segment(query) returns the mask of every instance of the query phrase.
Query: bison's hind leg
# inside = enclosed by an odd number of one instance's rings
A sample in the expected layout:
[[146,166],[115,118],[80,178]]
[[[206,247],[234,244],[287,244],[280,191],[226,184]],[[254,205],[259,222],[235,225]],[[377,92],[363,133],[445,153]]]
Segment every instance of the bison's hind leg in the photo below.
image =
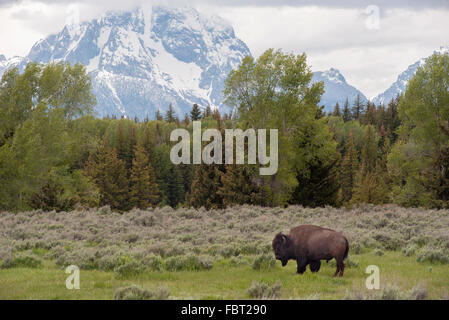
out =
[[310,268],[311,272],[314,272],[315,273],[319,271],[321,266],[321,261],[317,260],[318,261],[314,261],[310,262]]
[[340,276],[338,277],[343,277],[345,265],[344,264],[343,259],[336,259],[336,263],[337,267],[335,274],[334,275],[335,278],[338,274]]
[[345,265],[343,261],[342,260],[340,267],[340,272],[339,276],[342,277],[343,277],[344,273]]

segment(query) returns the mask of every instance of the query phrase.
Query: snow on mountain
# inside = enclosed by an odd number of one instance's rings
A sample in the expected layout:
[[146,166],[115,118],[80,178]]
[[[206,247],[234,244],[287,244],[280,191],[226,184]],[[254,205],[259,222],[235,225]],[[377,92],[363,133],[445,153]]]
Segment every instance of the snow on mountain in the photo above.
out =
[[5,71],[16,66],[21,62],[22,58],[17,56],[7,59],[4,55],[0,54],[0,79],[1,77],[1,76],[4,72]]
[[[405,92],[407,85],[408,81],[413,77],[419,67],[423,66],[426,62],[427,58],[423,58],[411,65],[403,72],[398,76],[397,81],[392,84],[386,91],[380,94],[373,99],[373,102],[377,105],[383,104],[387,104],[399,94]],[[447,47],[441,47],[437,50],[433,52],[442,54],[445,53],[449,53],[449,46]]]
[[[137,116],[142,119],[146,116],[153,117],[157,109],[165,111],[171,103],[179,116],[190,111],[193,104],[197,103],[203,107],[209,106],[221,108],[226,108],[222,103],[222,94],[224,80],[232,69],[238,67],[243,57],[251,54],[247,46],[235,36],[232,26],[219,17],[203,15],[192,8],[170,8],[162,6],[155,6],[147,10],[140,9],[130,12],[117,12],[109,13],[100,18],[77,25],[67,25],[60,33],[51,35],[35,44],[29,53],[18,65],[22,71],[29,61],[44,63],[52,61],[66,61],[84,64],[92,78],[93,90],[97,98],[98,105],[95,109],[98,116],[114,115],[132,117]],[[0,75],[2,71],[2,60],[0,60]]]
[[357,96],[359,94],[363,103],[367,102],[365,95],[354,87],[348,84],[343,76],[337,69],[332,68],[328,70],[321,72],[316,72],[313,74],[312,83],[323,81],[324,85],[325,92],[322,97],[320,104],[325,106],[325,111],[329,112],[333,111],[337,101],[342,109],[347,97],[351,107]]

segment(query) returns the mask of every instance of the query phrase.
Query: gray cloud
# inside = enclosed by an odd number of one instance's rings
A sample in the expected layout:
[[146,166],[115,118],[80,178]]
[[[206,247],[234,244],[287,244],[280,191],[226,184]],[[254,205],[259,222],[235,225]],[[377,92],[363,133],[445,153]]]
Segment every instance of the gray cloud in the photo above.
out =
[[[170,5],[188,4],[193,5],[215,5],[231,7],[248,6],[256,6],[260,7],[269,6],[290,6],[294,7],[315,6],[333,8],[362,8],[371,5],[376,5],[384,9],[394,8],[413,9],[438,8],[449,8],[449,0],[431,0],[427,1],[417,0],[396,0],[392,1],[386,0],[344,0],[340,1],[332,0],[250,0],[243,1],[239,0],[167,0],[163,3]],[[70,0],[30,0],[33,2],[37,2],[54,4],[69,3],[87,3],[93,5],[111,5],[115,6],[120,5],[125,6],[143,4],[149,2],[144,0],[133,0],[124,2],[120,0],[99,0],[95,1],[87,0],[80,0],[76,1]],[[4,6],[8,6],[22,2],[24,0],[0,0],[0,7]]]

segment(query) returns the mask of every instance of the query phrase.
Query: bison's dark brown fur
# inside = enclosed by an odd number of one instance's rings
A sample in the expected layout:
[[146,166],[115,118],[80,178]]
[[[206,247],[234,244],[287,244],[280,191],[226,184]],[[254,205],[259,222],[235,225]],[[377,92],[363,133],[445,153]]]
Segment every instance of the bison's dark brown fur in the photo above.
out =
[[297,260],[297,272],[301,274],[306,271],[306,267],[310,264],[310,270],[313,272],[318,272],[321,265],[321,260],[329,261],[335,257],[337,264],[337,269],[334,276],[343,276],[345,266],[343,261],[347,258],[349,250],[349,243],[343,234],[333,230],[311,225],[304,225],[292,228],[288,236],[281,233],[276,235],[272,243],[276,259],[281,261],[283,267],[287,264],[289,260]]

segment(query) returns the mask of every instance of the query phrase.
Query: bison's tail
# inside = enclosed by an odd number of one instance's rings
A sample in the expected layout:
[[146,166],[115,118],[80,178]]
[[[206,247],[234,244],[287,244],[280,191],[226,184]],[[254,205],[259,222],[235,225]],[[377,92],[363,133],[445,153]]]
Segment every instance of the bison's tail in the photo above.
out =
[[345,260],[348,256],[349,250],[349,243],[347,239],[345,237],[346,243],[346,247],[345,251],[343,260],[344,258]]

